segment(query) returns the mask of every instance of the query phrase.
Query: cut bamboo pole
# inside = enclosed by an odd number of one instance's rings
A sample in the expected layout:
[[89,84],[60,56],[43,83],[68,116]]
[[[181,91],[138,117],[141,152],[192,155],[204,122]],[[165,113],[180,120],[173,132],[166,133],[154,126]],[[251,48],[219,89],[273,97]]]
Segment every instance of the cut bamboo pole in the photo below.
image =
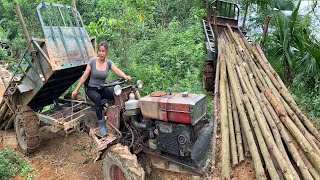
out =
[[275,97],[272,93],[270,89],[266,89],[265,94],[265,95],[276,111],[282,122],[288,129],[295,138],[299,143],[300,146],[306,154],[308,158],[313,165],[317,170],[319,173],[320,171],[320,165],[319,167],[320,162],[320,158],[317,154],[313,149],[311,145],[297,127],[292,121],[287,114],[285,110],[280,103]]
[[271,115],[266,107],[266,105],[264,104],[259,92],[254,81],[253,75],[251,74],[249,78],[251,84],[253,88],[255,94],[258,99],[258,102],[261,107],[262,110],[271,129],[272,133],[272,134],[279,149],[281,153],[285,159],[290,169],[295,173],[295,178],[299,177],[294,168],[287,154],[284,146],[282,142],[281,136],[273,117]]
[[15,115],[11,115],[10,117],[9,115],[9,120],[6,126],[5,125],[5,130],[9,130],[13,125],[13,123]]
[[[249,99],[253,105],[254,111],[258,125],[264,128],[261,128],[261,132],[268,147],[268,148],[274,156],[278,163],[281,169],[283,174],[286,179],[296,179],[295,175],[296,173],[290,168],[288,168],[288,165],[285,159],[277,146],[269,128],[265,118],[263,114],[262,115],[262,110],[258,102],[258,100],[255,96],[247,75],[244,69],[245,68],[238,68],[240,69],[238,75],[238,76],[243,78],[245,84],[248,89],[249,94],[248,95]],[[264,148],[260,147],[261,151]]]
[[263,137],[256,119],[254,111],[250,102],[248,98],[247,94],[243,94],[243,100],[246,108],[249,115],[249,118],[253,128],[259,144],[259,147],[260,149],[265,162],[266,166],[267,169],[271,179],[280,179],[280,178],[275,167],[273,163],[265,142]]
[[[301,149],[296,141],[288,131],[288,135],[289,133],[291,140],[292,138],[292,143],[298,151],[299,155],[299,156],[306,167],[304,167],[306,172],[308,171],[314,178],[315,179],[320,179],[320,175],[312,165]],[[304,176],[304,179],[312,179],[312,177],[308,176],[309,177]],[[285,131],[287,131],[286,128]]]
[[[310,132],[311,133],[319,140],[320,140],[320,134],[319,132],[312,123],[304,114],[299,108],[296,104],[290,93],[284,89],[280,83],[279,83],[266,64],[262,59],[259,54],[257,50],[248,45],[248,48],[250,48],[252,53],[253,53],[256,58],[255,59],[260,65],[264,70],[271,80],[274,85],[282,96],[298,116],[302,122]],[[246,44],[248,42],[245,40],[242,41]]]
[[239,117],[235,103],[234,96],[232,91],[230,87],[230,89],[231,105],[233,117],[235,130],[236,135],[237,149],[238,154],[239,158],[239,162],[242,162],[240,161],[244,160],[243,145],[241,135],[241,131],[240,126]]
[[306,138],[313,148],[318,155],[320,156],[320,150],[319,148],[314,141],[314,136],[309,133],[309,132],[302,123],[299,118],[287,103],[281,96],[280,94],[275,88],[273,84],[263,70],[261,69],[260,71],[265,81],[268,85],[272,92],[276,97],[279,101],[280,100],[290,118],[295,124],[301,132]]
[[4,117],[6,114],[9,108],[7,104],[5,103],[2,107],[0,111],[0,124],[4,121]]
[[298,167],[301,173],[301,174],[304,178],[305,179],[310,179],[310,174],[307,170],[306,172],[306,166],[304,163],[304,162],[299,154],[297,149],[294,145],[293,143],[293,139],[290,134],[282,123],[276,112],[268,100],[263,93],[260,93],[260,96],[262,100],[276,124],[283,139],[286,144],[288,149],[291,154],[291,155]]
[[[240,121],[243,127],[243,130],[247,139],[251,154],[255,170],[256,178],[259,179],[266,179],[266,176],[264,170],[262,166],[261,160],[259,156],[258,149],[253,136],[250,125],[246,122],[248,122],[248,118],[247,118],[241,97],[240,98],[241,90],[240,93],[237,84],[239,84],[233,68],[233,66],[229,60],[227,62],[226,60],[228,76],[230,81],[231,87],[234,94],[236,104],[240,117]],[[235,56],[231,56],[229,51],[227,48],[227,57],[231,58],[231,60]],[[219,39],[221,40],[219,42],[224,40]]]
[[221,65],[220,72],[220,105],[221,129],[221,134],[222,138],[221,143],[221,175],[222,179],[230,179],[230,154],[229,133],[228,119],[227,100],[227,92],[226,88],[227,78],[225,56],[223,53],[224,49],[224,44],[222,41],[218,43],[218,47],[220,54],[220,67]]
[[231,102],[230,91],[228,83],[226,83],[227,104],[228,112],[227,110],[228,115],[229,129],[229,133],[230,143],[231,151],[232,167],[234,167],[237,163],[238,165],[238,158],[236,142],[235,136],[235,132],[233,122],[232,113]]
[[[212,142],[212,147],[211,164],[214,165],[215,165],[216,157],[216,147],[217,135],[217,131],[219,116],[219,82],[220,66],[220,62],[218,61],[216,67],[215,83],[214,96],[214,112],[215,116],[213,120],[213,125]],[[219,53],[218,55],[218,59],[219,59]]]

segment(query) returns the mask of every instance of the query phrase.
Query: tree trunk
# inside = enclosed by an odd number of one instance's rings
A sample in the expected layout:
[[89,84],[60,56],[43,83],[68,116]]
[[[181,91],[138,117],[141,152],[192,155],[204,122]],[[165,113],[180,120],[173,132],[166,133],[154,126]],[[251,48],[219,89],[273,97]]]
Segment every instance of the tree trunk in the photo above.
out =
[[[228,116],[227,97],[226,82],[227,84],[226,63],[226,59],[224,54],[221,54],[219,59],[221,68],[220,69],[220,106],[221,130],[221,134],[222,138],[221,143],[221,175],[222,179],[230,179],[230,150],[229,135]],[[221,50],[223,48],[220,48],[223,45],[219,43],[219,49]]]
[[250,0],[246,0],[245,5],[245,9],[243,21],[242,25],[242,29],[243,31],[246,30],[246,24],[245,24],[248,11],[249,1]]
[[262,48],[264,48],[267,35],[268,31],[269,21],[270,23],[271,16],[266,16],[265,19],[263,29],[263,31],[261,43]]
[[77,11],[76,4],[76,0],[71,0],[71,4],[73,8]]

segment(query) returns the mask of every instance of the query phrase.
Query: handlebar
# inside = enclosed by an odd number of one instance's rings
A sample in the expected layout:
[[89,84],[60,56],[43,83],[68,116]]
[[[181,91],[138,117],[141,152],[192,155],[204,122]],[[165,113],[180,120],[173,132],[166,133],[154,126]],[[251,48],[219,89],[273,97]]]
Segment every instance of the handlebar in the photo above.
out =
[[105,82],[105,83],[100,85],[100,88],[106,87],[110,87],[118,85],[123,84],[128,81],[122,78],[120,78],[109,82]]

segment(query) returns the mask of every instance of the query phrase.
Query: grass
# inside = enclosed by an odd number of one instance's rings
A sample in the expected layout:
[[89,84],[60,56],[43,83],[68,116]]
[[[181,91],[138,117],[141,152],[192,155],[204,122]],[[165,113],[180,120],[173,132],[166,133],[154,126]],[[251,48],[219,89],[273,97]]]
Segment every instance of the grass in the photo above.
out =
[[9,149],[5,149],[0,151],[0,179],[3,180],[8,180],[15,176],[19,173],[22,177],[25,177],[25,179],[31,180],[38,172],[32,168],[30,164],[28,164],[26,160],[25,160],[19,156],[13,151]]

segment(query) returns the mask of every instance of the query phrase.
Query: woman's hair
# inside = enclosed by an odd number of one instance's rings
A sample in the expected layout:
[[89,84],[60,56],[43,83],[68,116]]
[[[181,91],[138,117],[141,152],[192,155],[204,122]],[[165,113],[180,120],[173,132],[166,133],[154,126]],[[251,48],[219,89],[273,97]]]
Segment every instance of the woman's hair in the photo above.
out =
[[102,46],[103,46],[107,49],[105,50],[108,50],[108,43],[105,41],[103,41],[99,43],[98,48],[98,49]]

